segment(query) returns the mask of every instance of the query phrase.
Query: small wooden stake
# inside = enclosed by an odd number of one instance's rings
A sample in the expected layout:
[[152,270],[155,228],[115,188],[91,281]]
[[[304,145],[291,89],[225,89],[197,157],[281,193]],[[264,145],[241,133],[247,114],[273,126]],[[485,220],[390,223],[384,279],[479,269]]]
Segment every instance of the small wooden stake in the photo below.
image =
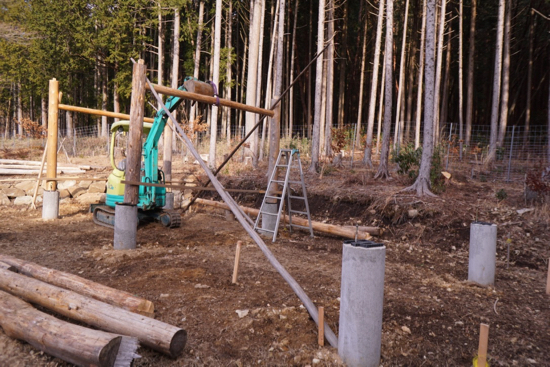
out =
[[324,346],[324,308],[325,307],[322,306],[318,307],[318,343],[320,346]]
[[238,267],[239,267],[240,255],[241,251],[242,241],[238,241],[237,243],[236,250],[235,258],[234,269],[232,279],[232,283],[235,284],[237,283]]
[[480,326],[480,333],[478,351],[478,355],[477,366],[480,367],[485,367],[486,365],[487,353],[488,343],[489,325],[481,323]]
[[549,295],[550,295],[550,259],[549,257],[548,264],[548,272],[546,288],[546,294]]

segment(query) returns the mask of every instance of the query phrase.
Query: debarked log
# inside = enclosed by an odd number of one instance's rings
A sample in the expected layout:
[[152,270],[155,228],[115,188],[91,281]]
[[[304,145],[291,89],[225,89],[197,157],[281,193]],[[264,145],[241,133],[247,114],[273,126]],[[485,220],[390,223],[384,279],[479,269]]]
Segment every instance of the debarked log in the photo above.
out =
[[[312,221],[312,228],[316,231],[348,238],[355,239],[356,235],[358,240],[367,240],[371,238],[371,235],[380,235],[381,231],[379,227],[369,227],[361,226],[357,228],[350,226],[340,226]],[[223,209],[230,209],[225,203],[198,198],[196,202],[201,204],[215,207]],[[306,219],[293,216],[291,221],[295,224],[308,227],[308,220]],[[240,207],[245,213],[253,216],[257,216],[260,210],[241,206]],[[281,215],[281,220],[288,224],[288,215]]]
[[23,260],[7,255],[0,254],[0,263],[4,263],[12,266],[20,273],[54,285],[60,287],[82,294],[118,307],[150,317],[154,317],[154,305],[151,301],[137,297],[127,292],[108,287],[73,274],[68,273],[44,267],[32,262]]
[[28,303],[8,293],[0,291],[0,325],[6,334],[10,337],[26,341],[39,350],[68,362],[81,366],[114,366],[122,337],[118,335],[90,329],[63,321],[37,310]]
[[97,300],[79,294],[75,292],[51,285],[42,281],[6,270],[0,268],[0,289],[8,292],[30,302],[44,307],[69,318],[80,321],[106,331],[128,336],[135,337],[144,345],[175,358],[182,354],[187,338],[187,334],[185,330],[163,322],[119,308]]

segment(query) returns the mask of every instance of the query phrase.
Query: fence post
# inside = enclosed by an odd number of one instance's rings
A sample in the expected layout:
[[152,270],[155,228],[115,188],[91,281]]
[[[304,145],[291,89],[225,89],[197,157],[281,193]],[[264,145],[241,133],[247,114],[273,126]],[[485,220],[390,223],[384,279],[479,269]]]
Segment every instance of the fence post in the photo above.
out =
[[510,182],[510,178],[511,162],[513,151],[514,140],[515,134],[515,126],[516,125],[512,126],[512,135],[510,148],[509,159],[508,165],[507,176],[506,182]]

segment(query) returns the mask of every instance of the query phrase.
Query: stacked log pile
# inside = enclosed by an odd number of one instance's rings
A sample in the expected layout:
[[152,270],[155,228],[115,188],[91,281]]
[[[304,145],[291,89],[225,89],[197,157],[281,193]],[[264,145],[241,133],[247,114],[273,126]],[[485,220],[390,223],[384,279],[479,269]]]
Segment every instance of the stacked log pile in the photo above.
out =
[[[15,160],[11,159],[0,159],[0,175],[37,175],[40,171],[41,165],[43,164],[39,161]],[[62,165],[57,165],[57,173],[75,174],[84,173],[92,168],[90,166],[82,165],[77,165],[66,164]]]
[[[139,357],[135,352],[140,343],[175,359],[182,354],[187,338],[185,330],[152,318],[154,307],[150,301],[136,297],[128,293],[101,285],[75,275],[43,267],[39,265],[5,255],[0,255],[0,326],[8,336],[26,341],[38,349],[76,365],[117,366],[130,366],[133,359]],[[30,303],[38,305],[55,313],[101,329],[94,330],[63,321],[34,308]]]

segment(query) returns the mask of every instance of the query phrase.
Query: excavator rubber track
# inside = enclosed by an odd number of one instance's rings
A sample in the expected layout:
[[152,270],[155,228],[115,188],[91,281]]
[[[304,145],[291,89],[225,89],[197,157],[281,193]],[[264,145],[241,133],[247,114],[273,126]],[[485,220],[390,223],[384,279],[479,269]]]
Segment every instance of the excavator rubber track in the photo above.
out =
[[[168,228],[179,228],[181,225],[181,214],[174,210],[169,210],[147,211],[138,210],[138,224],[142,221],[144,222],[154,220],[159,222],[164,226]],[[115,209],[106,205],[96,205],[91,208],[93,213],[93,222],[99,225],[114,229],[115,217]]]

